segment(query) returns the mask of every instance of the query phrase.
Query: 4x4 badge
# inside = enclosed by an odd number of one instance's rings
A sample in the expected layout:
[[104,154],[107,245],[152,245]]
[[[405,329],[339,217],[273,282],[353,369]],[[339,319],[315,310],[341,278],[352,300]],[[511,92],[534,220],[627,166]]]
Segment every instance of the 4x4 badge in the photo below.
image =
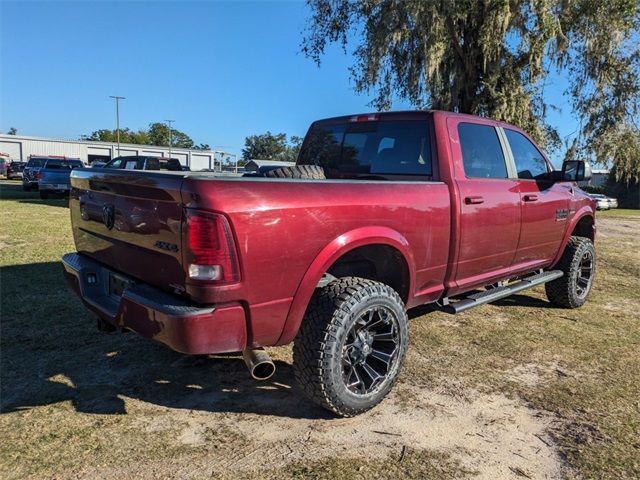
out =
[[109,231],[113,228],[115,221],[114,205],[110,204],[103,204],[102,211],[102,219],[104,224]]

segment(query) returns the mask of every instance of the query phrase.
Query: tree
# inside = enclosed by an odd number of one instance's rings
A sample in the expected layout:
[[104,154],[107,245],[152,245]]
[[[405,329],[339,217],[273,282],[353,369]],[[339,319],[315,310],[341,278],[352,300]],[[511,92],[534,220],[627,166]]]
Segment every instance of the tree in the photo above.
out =
[[[159,122],[149,124],[149,130],[141,129],[137,131],[133,131],[127,128],[120,129],[120,143],[166,146],[169,146],[169,128],[166,124]],[[182,148],[209,149],[208,144],[201,144],[196,147],[192,139],[186,134],[173,128],[171,131],[172,139],[172,146]],[[83,140],[109,142],[113,143],[117,141],[117,130],[103,129],[95,131],[88,135],[83,135],[79,137]]]
[[290,161],[296,161],[304,138],[299,136],[291,135],[289,143],[290,143],[289,148],[289,156],[292,160]]
[[198,145],[194,145],[193,148],[195,150],[211,150],[211,148],[209,145],[209,144],[202,143]]
[[10,127],[8,131],[7,132],[8,135],[17,135],[17,129],[14,127]]
[[433,108],[487,116],[518,125],[532,134],[536,140],[548,146],[559,145],[559,137],[545,120],[548,105],[544,96],[545,81],[551,73],[567,76],[570,84],[567,93],[572,99],[573,112],[579,117],[582,129],[572,151],[606,164],[612,161],[623,179],[640,175],[636,166],[618,165],[617,138],[632,136],[636,153],[640,151],[640,137],[638,133],[638,115],[640,107],[640,8],[637,0],[611,0],[600,2],[589,0],[447,0],[360,0],[308,0],[312,12],[302,44],[302,51],[318,64],[328,45],[337,42],[346,50],[352,42],[356,44],[352,51],[355,59],[351,72],[357,92],[376,92],[372,105],[382,111],[391,108],[394,99],[406,99],[418,108]]
[[242,151],[242,158],[246,161],[254,159],[260,159],[284,161],[295,161],[302,141],[301,137],[293,136],[288,143],[286,134],[280,133],[274,135],[269,131],[264,134],[246,137],[245,142],[245,146]]
[[165,123],[158,122],[150,124],[148,132],[149,138],[153,145],[169,145],[170,131],[172,138],[172,145],[176,147],[185,148],[192,148],[194,144],[193,140],[186,134],[176,129],[170,129]]
[[[149,144],[149,138],[147,132],[143,130],[133,131],[127,128],[120,129],[120,143],[137,144]],[[96,131],[95,131],[88,135],[82,135],[80,139],[90,141],[117,142],[117,130],[101,129]]]

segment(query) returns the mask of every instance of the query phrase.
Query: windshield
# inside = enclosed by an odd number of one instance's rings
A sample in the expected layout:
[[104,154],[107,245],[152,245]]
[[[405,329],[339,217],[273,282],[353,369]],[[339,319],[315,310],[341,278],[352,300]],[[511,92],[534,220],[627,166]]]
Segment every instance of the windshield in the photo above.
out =
[[428,176],[432,175],[432,165],[431,148],[428,124],[423,120],[348,122],[338,124],[326,123],[319,123],[312,126],[306,138],[297,163],[303,165],[318,165],[324,167],[326,176],[340,178],[364,175],[413,175]]
[[79,168],[83,167],[82,161],[74,160],[64,160],[52,159],[47,161],[46,166],[47,169],[68,169]]

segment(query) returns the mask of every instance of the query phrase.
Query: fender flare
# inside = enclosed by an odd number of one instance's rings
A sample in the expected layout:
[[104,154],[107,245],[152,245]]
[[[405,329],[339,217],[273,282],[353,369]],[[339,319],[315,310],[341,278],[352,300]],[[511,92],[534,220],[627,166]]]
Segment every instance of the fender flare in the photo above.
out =
[[377,226],[356,228],[335,238],[320,251],[305,273],[296,291],[281,333],[276,345],[282,345],[291,342],[297,333],[308,305],[317,285],[322,277],[335,261],[350,251],[366,245],[386,245],[396,249],[402,256],[407,266],[409,287],[408,292],[408,297],[412,296],[414,290],[415,274],[415,266],[412,252],[409,247],[409,243],[404,236],[395,230],[387,227]]
[[570,224],[568,225],[556,256],[551,264],[551,267],[555,266],[562,256],[567,245],[570,237],[576,226],[583,218],[587,217],[591,217],[593,221],[594,229],[594,239],[595,237],[595,217],[593,209],[589,206],[584,206],[580,208],[572,218]]

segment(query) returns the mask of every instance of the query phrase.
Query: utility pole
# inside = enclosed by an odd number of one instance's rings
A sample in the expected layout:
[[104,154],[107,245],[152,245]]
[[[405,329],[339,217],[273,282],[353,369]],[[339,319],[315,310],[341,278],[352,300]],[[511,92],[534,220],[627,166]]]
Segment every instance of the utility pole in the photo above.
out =
[[174,120],[165,120],[166,124],[167,123],[169,130],[169,158],[171,158],[172,152],[172,123],[176,121]]
[[125,99],[125,97],[117,96],[111,96],[109,97],[115,99],[116,105],[116,122],[117,148],[118,156],[120,156],[120,138],[119,117],[119,101]]

